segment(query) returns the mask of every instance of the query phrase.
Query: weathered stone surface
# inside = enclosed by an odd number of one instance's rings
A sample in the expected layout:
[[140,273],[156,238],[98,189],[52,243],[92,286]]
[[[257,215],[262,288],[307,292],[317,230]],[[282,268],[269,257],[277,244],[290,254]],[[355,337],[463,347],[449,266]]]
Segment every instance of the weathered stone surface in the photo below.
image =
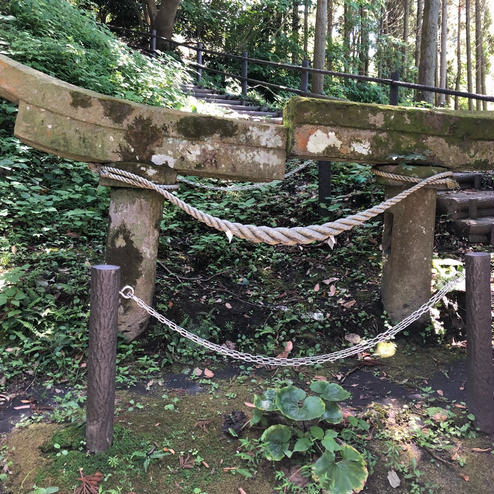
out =
[[19,104],[19,111],[16,122],[15,133],[20,139],[36,148],[65,157],[90,162],[141,163],[157,167],[168,166],[176,172],[194,175],[266,181],[283,178],[286,158],[286,130],[279,125],[245,121],[181,112],[139,104],[114,98],[68,84],[0,55],[0,95]]
[[470,112],[400,107],[314,99],[295,97],[290,100],[284,110],[284,124],[288,129],[288,154],[299,157],[341,161],[354,161],[375,164],[386,164],[409,162],[437,165],[456,170],[477,170],[490,169],[494,164],[494,112]]
[[[431,295],[431,273],[434,237],[436,198],[436,190],[432,188],[425,188],[411,195],[384,213],[383,250],[383,272],[381,289],[383,304],[391,319],[396,324],[427,301]],[[387,185],[385,189],[386,197],[393,197],[408,186],[393,186]],[[415,326],[425,326],[430,319],[425,315]],[[401,166],[391,170],[396,173],[401,173]],[[429,170],[429,176],[436,174],[437,170]]]
[[[162,216],[163,202],[162,197],[155,192],[147,190],[119,188],[112,188],[109,215],[109,229],[105,259],[107,263],[120,266],[122,286],[127,285],[134,287],[136,295],[143,299],[146,303],[151,305],[154,292],[160,221]],[[130,341],[143,332],[146,327],[149,317],[145,311],[141,309],[132,301],[120,298],[118,323],[119,331]]]

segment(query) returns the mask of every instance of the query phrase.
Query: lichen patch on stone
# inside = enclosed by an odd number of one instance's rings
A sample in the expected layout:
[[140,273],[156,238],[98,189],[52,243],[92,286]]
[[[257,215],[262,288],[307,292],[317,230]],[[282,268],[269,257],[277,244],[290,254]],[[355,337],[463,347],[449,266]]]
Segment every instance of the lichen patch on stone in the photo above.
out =
[[167,164],[170,168],[174,168],[174,166],[176,159],[171,156],[163,154],[156,154],[151,157],[151,159],[152,163],[158,166],[160,166],[164,164]]
[[309,138],[307,142],[307,150],[312,153],[321,153],[328,147],[335,147],[340,148],[343,142],[336,136],[335,132],[330,131],[326,133],[318,128]]
[[364,142],[356,141],[351,144],[351,149],[355,152],[364,155],[368,155],[370,151],[370,147],[371,147],[369,142]]

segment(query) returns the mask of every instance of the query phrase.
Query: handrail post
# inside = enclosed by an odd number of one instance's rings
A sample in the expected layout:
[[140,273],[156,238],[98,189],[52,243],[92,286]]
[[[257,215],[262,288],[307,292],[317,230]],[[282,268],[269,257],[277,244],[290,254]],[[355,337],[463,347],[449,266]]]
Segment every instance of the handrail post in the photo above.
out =
[[467,375],[466,388],[468,409],[475,415],[475,423],[481,431],[489,434],[494,432],[494,372],[492,342],[491,315],[490,266],[490,254],[486,252],[474,252],[465,255],[466,286],[466,316],[467,350]]
[[[302,70],[301,73],[301,79],[300,90],[304,95],[308,94],[308,90],[309,74],[307,70]],[[307,68],[311,65],[310,64],[309,60],[304,58],[301,65],[303,68]]]
[[156,56],[157,46],[157,33],[156,29],[152,29],[151,36],[151,46],[150,48],[153,55],[154,56]]
[[203,43],[198,41],[197,46],[197,63],[199,66],[197,70],[197,84],[199,85],[201,84],[202,76],[202,68],[200,67],[203,63],[203,53],[202,51],[203,47]]
[[242,55],[241,76],[242,96],[245,97],[247,96],[248,84],[247,78],[248,76],[248,52],[243,50]]
[[[389,104],[392,105],[398,105],[399,99],[399,86],[394,84],[390,84],[389,97]],[[394,81],[399,81],[400,79],[400,75],[399,71],[394,71],[391,75],[391,79]]]
[[318,161],[318,185],[319,207],[319,215],[322,217],[328,216],[328,212],[327,208],[331,203],[331,191],[332,169],[332,161]]
[[116,354],[118,323],[118,310],[120,283],[120,267],[112,265],[97,265],[91,267],[91,282],[88,355],[87,366],[88,372],[87,376],[86,425],[86,444],[89,452],[96,453],[106,450],[111,446],[113,438],[114,405],[115,395]]

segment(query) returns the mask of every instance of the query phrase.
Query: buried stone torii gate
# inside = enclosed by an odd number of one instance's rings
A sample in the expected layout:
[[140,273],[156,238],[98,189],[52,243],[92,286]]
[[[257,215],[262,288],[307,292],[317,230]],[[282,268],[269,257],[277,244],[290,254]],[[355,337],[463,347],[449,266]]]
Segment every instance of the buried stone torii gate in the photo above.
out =
[[[387,171],[423,178],[448,170],[488,170],[494,166],[493,112],[457,112],[311,99],[296,97],[289,101],[284,112],[283,125],[254,122],[187,113],[143,105],[99,94],[61,81],[0,55],[0,95],[18,104],[19,108],[14,134],[30,146],[61,156],[96,164],[108,164],[133,173],[159,184],[174,184],[178,173],[201,176],[265,182],[283,178],[287,157],[370,163]],[[382,292],[384,307],[394,321],[398,321],[428,300],[431,286],[431,268],[435,215],[435,188],[420,189],[385,213],[383,241],[383,269]],[[121,266],[123,284],[135,286],[135,294],[150,304],[154,289],[160,220],[162,215],[162,197],[152,190],[132,188],[117,181],[102,178],[99,183],[111,187],[106,262]],[[119,330],[130,340],[145,330],[148,316],[143,310],[123,300],[119,310]],[[389,197],[403,190],[403,184],[387,180],[382,181]],[[401,165],[412,162],[414,167]]]

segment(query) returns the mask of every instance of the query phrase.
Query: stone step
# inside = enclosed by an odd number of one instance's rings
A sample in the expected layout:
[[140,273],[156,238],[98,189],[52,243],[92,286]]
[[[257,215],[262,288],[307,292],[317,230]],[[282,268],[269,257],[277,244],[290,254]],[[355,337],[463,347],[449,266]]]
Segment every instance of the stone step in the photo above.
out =
[[439,213],[447,215],[448,219],[452,220],[468,218],[479,218],[489,216],[494,216],[494,191],[486,191],[465,190],[461,191],[439,191],[437,195],[437,209]]
[[462,235],[468,238],[469,242],[490,243],[494,245],[494,216],[485,217],[474,219],[470,218],[464,219],[457,219],[452,222],[452,226],[455,233]]
[[483,175],[482,173],[474,172],[457,172],[453,174],[453,179],[457,181],[461,188],[470,188],[479,189]]

